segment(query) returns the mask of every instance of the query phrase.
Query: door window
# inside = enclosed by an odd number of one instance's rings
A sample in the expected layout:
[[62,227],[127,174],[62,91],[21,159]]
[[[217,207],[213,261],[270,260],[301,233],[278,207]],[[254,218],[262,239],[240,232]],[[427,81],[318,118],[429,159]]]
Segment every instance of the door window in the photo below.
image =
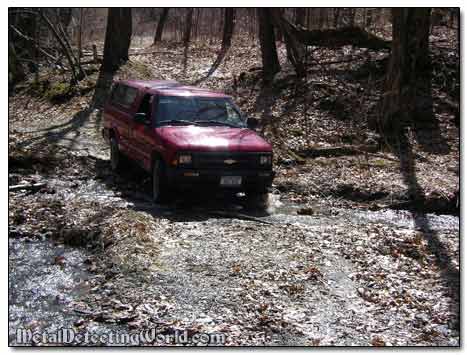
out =
[[111,99],[112,103],[114,103],[122,106],[127,108],[131,107],[131,106],[136,98],[137,94],[137,89],[121,84],[117,84],[112,93]]
[[147,94],[143,97],[143,98],[137,111],[137,113],[144,113],[146,116],[147,122],[152,123],[151,114],[151,107],[150,103],[151,99],[151,95]]

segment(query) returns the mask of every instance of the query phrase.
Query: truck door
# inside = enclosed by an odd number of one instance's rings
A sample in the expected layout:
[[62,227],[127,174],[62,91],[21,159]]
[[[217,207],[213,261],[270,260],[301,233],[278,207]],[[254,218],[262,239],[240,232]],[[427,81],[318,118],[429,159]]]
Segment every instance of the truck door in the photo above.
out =
[[[148,171],[151,169],[151,164],[152,152],[156,149],[157,145],[155,134],[153,118],[153,104],[154,96],[146,93],[141,100],[135,116],[131,124],[131,139],[135,153],[141,165]],[[142,123],[141,119],[141,114],[144,114],[146,118]],[[139,115],[139,119],[136,119],[137,115]]]
[[107,108],[106,112],[110,116],[111,128],[116,132],[119,145],[119,149],[127,155],[132,156],[130,140],[130,128],[133,114],[132,113],[132,106],[137,95],[137,89],[128,86],[123,84],[117,84],[113,90],[111,95],[110,104]]

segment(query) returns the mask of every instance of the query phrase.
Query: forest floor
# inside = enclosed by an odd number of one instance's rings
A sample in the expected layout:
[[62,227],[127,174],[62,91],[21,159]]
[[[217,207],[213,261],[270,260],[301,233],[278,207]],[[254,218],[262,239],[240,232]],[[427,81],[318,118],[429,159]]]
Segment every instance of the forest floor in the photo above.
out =
[[[80,88],[81,93],[52,99],[38,93],[38,87],[22,86],[9,99],[9,185],[44,181],[47,185],[31,191],[9,192],[10,300],[10,330],[22,326],[37,330],[71,325],[78,331],[132,330],[155,326],[169,334],[178,329],[210,333],[221,332],[227,336],[227,344],[326,345],[457,345],[459,341],[459,231],[458,206],[459,174],[459,131],[456,125],[455,107],[458,102],[458,52],[453,33],[442,32],[432,35],[433,64],[433,117],[419,125],[408,128],[405,145],[411,152],[386,145],[370,124],[377,111],[388,53],[346,48],[339,50],[314,49],[307,79],[298,85],[289,67],[265,90],[259,81],[260,52],[248,41],[236,41],[222,66],[202,86],[230,93],[243,112],[260,120],[261,133],[274,144],[276,176],[267,211],[257,211],[239,197],[200,199],[195,194],[168,205],[154,206],[148,198],[149,178],[138,170],[117,177],[110,172],[107,147],[101,136],[101,112],[92,104],[97,71],[92,69]],[[180,44],[162,43],[154,54],[136,55],[116,74],[115,78],[173,79],[190,84],[204,75],[215,57],[216,45],[193,43],[187,69],[184,73]],[[43,92],[62,79],[55,73],[50,73]],[[147,51],[144,40],[133,44],[133,52]],[[286,50],[278,47],[283,63]]]

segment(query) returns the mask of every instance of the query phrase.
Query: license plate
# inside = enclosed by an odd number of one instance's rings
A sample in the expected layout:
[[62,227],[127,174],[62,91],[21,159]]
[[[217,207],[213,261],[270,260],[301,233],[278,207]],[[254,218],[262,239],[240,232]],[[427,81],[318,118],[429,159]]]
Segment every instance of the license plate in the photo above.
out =
[[242,177],[240,176],[223,176],[222,178],[221,176],[220,185],[223,186],[240,186],[242,181]]

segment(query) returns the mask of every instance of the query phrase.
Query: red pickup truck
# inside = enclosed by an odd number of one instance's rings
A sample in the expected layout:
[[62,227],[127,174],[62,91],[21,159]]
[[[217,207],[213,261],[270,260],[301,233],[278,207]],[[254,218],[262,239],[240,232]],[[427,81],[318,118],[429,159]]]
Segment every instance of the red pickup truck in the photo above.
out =
[[237,192],[245,192],[247,197],[258,198],[264,197],[272,183],[274,175],[272,168],[272,146],[248,127],[247,121],[229,96],[200,88],[183,85],[174,81],[150,81],[128,80],[114,83],[109,99],[104,108],[104,123],[103,134],[110,144],[112,170],[120,170],[125,158],[135,162],[152,174],[153,198],[156,202],[169,199],[175,189],[198,188],[202,187],[227,189]]

